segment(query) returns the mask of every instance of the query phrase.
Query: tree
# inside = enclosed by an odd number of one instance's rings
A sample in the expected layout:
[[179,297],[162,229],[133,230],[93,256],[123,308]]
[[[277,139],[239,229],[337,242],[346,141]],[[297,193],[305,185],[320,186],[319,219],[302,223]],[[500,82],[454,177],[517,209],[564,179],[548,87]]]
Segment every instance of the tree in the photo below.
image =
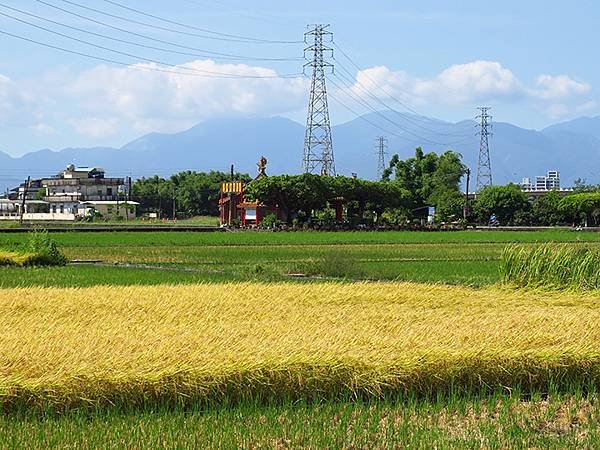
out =
[[363,220],[367,211],[374,212],[379,218],[386,209],[401,208],[404,212],[408,207],[409,192],[401,188],[399,184],[394,182],[376,182],[354,178],[340,176],[334,177],[326,177],[309,174],[304,175],[267,177],[257,180],[248,185],[246,193],[249,198],[271,205],[277,205],[285,214],[289,223],[291,216],[301,213],[308,218],[312,217],[314,211],[323,211],[329,207],[333,201],[342,198],[347,206],[348,215],[349,219]]
[[600,222],[600,192],[580,192],[562,198],[559,205],[559,209],[568,223],[583,224],[590,224],[598,225]]
[[552,190],[545,195],[536,199],[532,206],[533,219],[537,225],[548,226],[555,226],[565,222],[565,214],[561,207],[562,196],[554,190]]
[[[227,173],[212,171],[208,173],[187,171],[173,175],[170,179],[166,180],[157,176],[137,180],[132,187],[132,199],[140,203],[140,213],[157,212],[164,216],[169,217],[173,215],[173,200],[178,211],[189,217],[200,215],[209,215],[214,216],[218,215],[221,182],[230,181],[231,175]],[[249,174],[234,174],[234,179],[246,182],[250,180]]]
[[390,167],[384,174],[384,179],[388,179],[394,170],[399,187],[410,193],[411,210],[422,210],[427,206],[436,206],[438,211],[442,211],[444,218],[454,215],[458,215],[462,210],[462,205],[459,205],[460,187],[460,182],[466,171],[466,167],[462,162],[461,155],[450,150],[440,155],[432,152],[424,154],[421,148],[417,148],[414,157],[402,161],[396,154],[390,161]]
[[495,186],[487,187],[478,194],[477,198],[473,204],[473,210],[480,223],[488,223],[491,216],[495,215],[502,226],[503,225],[525,224],[526,218],[525,214],[530,211],[530,205],[526,196],[519,186],[512,183],[504,186]]
[[307,217],[311,217],[313,211],[323,209],[329,200],[334,197],[330,180],[333,178],[310,174],[304,174],[296,176],[283,175],[283,176],[264,177],[249,184],[246,189],[246,193],[249,199],[254,199],[266,204],[277,205],[286,214],[289,223],[290,216],[301,212]]
[[465,197],[461,192],[446,190],[437,194],[434,203],[436,206],[436,213],[442,221],[454,221],[462,218],[465,204]]

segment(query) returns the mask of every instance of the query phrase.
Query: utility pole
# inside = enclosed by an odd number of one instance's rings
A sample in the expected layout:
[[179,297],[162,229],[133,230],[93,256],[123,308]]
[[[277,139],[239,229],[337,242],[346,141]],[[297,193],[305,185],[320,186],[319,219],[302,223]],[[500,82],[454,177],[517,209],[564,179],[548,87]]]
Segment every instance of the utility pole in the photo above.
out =
[[20,214],[20,218],[19,222],[21,226],[23,223],[24,212],[26,204],[26,200],[28,195],[31,179],[29,175],[24,186],[23,196],[21,205]]
[[329,69],[333,74],[334,66],[329,62],[329,58],[333,58],[333,49],[325,45],[326,41],[331,42],[334,34],[328,30],[330,25],[318,25],[309,26],[309,30],[305,35],[305,43],[310,44],[305,50],[305,58],[308,53],[312,53],[312,58],[304,66],[305,74],[307,67],[312,68],[312,78],[304,147],[303,166],[303,172],[310,173],[317,171],[321,174],[327,176],[336,174],[329,114],[325,72]]
[[[235,207],[237,211],[237,206],[236,201],[235,194],[229,194],[229,212],[228,225],[231,226],[233,222],[233,217],[234,209]],[[234,166],[232,163],[230,173],[231,178],[231,182],[234,182]]]
[[492,117],[488,112],[492,109],[489,107],[479,107],[480,114],[475,118],[480,119],[480,123],[478,124],[479,130],[477,134],[481,137],[476,185],[476,192],[478,193],[486,187],[493,185],[489,143],[489,136],[493,135],[491,131],[492,127],[491,123]]
[[130,174],[126,179],[126,190],[127,188],[126,196],[126,200],[125,204],[126,206],[126,220],[129,221],[129,211],[131,199],[131,193],[132,185],[131,172]]
[[378,181],[381,181],[386,168],[386,162],[385,158],[387,154],[388,142],[387,138],[383,136],[379,136],[376,140],[376,147],[378,158]]
[[174,222],[176,218],[176,186],[174,182],[173,185],[173,190],[172,195],[173,193],[172,202],[172,218]]
[[470,168],[467,168],[466,173],[467,178],[466,181],[465,203],[465,204],[463,212],[463,217],[465,221],[468,219],[469,213],[469,194],[470,180],[471,172]]

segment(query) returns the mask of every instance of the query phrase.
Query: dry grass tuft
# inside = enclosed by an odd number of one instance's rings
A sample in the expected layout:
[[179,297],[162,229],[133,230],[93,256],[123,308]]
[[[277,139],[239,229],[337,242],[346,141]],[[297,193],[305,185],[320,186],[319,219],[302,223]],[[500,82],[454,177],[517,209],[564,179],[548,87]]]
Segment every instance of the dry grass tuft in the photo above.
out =
[[0,290],[0,401],[5,407],[66,408],[78,406],[139,405],[158,403],[179,404],[192,400],[209,402],[324,397],[339,395],[384,395],[388,393],[433,393],[449,389],[466,390],[499,387],[544,388],[550,383],[598,382],[600,378],[600,298],[597,294],[540,294],[495,288],[480,290],[458,287],[381,283],[333,284],[273,284],[245,283],[183,286],[99,287],[80,289],[33,288]]

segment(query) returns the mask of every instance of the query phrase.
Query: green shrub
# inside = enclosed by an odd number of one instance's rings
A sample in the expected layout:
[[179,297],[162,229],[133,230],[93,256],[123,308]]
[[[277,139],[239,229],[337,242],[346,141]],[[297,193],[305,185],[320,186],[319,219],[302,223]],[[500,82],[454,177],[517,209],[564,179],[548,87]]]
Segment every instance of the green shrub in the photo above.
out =
[[68,260],[64,254],[59,250],[57,244],[46,230],[41,231],[32,231],[29,235],[26,253],[34,256],[27,265],[44,265],[63,266],[67,264]]
[[265,215],[260,224],[261,228],[266,228],[268,229],[277,228],[284,224],[280,221],[275,214],[272,213],[270,214]]
[[300,273],[310,276],[314,276],[332,278],[355,279],[365,279],[366,273],[364,269],[358,266],[356,262],[343,253],[334,251],[326,254],[321,258],[295,264],[290,268],[289,272]]

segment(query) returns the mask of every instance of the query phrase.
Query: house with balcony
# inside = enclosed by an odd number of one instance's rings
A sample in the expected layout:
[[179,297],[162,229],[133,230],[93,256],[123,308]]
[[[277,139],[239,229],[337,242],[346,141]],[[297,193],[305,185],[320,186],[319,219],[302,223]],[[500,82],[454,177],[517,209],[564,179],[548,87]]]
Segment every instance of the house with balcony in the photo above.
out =
[[104,169],[97,167],[77,167],[70,165],[54,177],[30,181],[28,185],[23,184],[17,188],[13,189],[9,198],[0,202],[0,220],[22,215],[25,220],[61,220],[74,221],[97,212],[106,218],[116,218],[131,219],[136,217],[136,209],[138,203],[126,200],[125,189],[125,178],[106,178]]

